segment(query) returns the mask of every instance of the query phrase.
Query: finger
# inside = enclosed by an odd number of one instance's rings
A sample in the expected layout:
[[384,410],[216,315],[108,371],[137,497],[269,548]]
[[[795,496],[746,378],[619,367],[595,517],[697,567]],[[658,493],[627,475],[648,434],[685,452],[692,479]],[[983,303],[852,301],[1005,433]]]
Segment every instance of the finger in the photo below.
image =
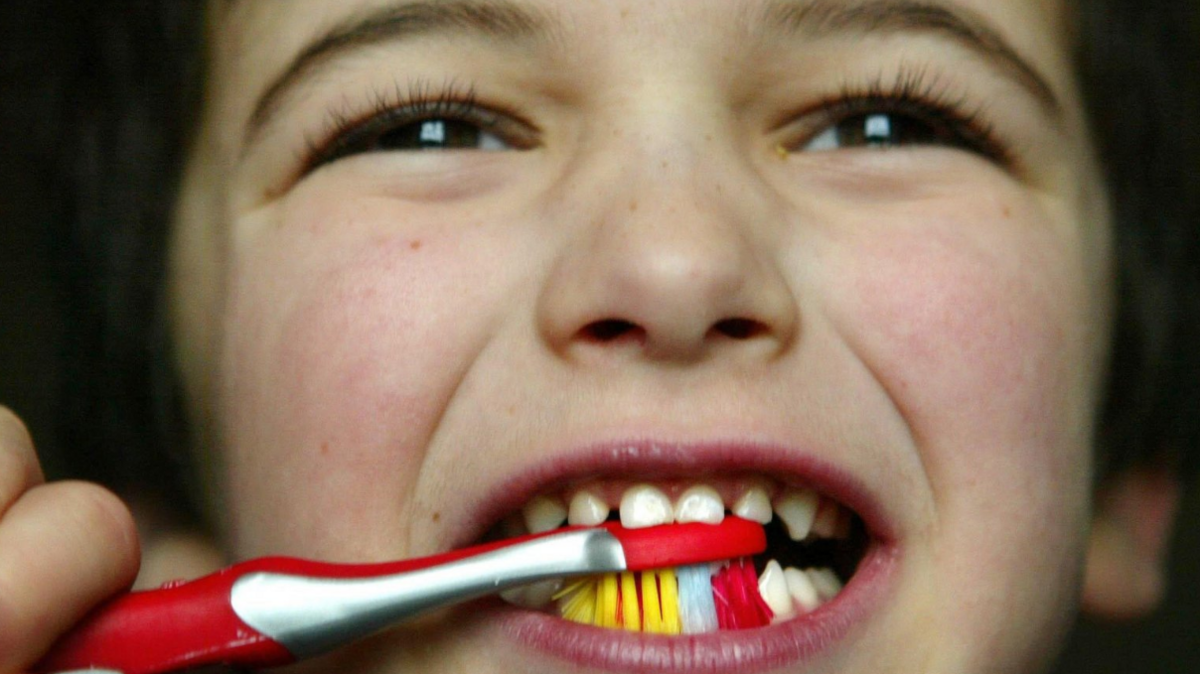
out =
[[0,517],[21,494],[31,487],[42,483],[44,479],[30,435],[21,420],[9,409],[0,404]]
[[137,574],[139,551],[136,529],[128,509],[113,494],[96,485],[79,482],[58,482],[35,487],[16,501],[0,522],[0,672],[18,671],[38,660],[54,641],[100,601],[129,586]]

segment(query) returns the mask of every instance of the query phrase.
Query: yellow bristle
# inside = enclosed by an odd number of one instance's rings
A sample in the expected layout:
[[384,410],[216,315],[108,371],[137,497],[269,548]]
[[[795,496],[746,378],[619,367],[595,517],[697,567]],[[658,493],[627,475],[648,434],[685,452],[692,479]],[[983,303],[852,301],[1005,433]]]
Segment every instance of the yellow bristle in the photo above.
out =
[[565,600],[560,602],[560,612],[563,618],[575,622],[586,624],[596,624],[597,583],[595,578],[584,578],[568,585],[553,596],[554,600]]
[[664,633],[657,579],[658,571],[644,571],[641,573],[642,607],[644,622],[644,631],[651,633]]
[[682,630],[679,608],[678,583],[673,567],[660,570],[656,573],[659,583],[659,593],[661,598],[663,633],[668,634],[679,634]]
[[597,595],[596,618],[593,623],[601,627],[615,628],[619,627],[618,606],[618,598],[619,588],[616,574],[605,574],[600,581]]
[[630,631],[643,631],[656,634],[681,634],[682,628],[679,607],[678,581],[674,569],[667,568],[636,573],[630,572],[587,577],[572,581],[552,596],[557,601],[560,615],[569,621],[609,628],[623,628]]
[[620,576],[622,626],[628,631],[640,631],[642,628],[635,575],[633,572],[622,572]]

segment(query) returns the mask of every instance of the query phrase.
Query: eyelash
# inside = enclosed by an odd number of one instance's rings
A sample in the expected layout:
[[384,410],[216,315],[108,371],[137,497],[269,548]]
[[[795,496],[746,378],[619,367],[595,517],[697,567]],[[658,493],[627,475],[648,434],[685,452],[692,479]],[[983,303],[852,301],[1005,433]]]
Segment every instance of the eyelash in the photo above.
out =
[[885,113],[908,117],[948,132],[956,143],[1006,168],[1014,167],[1016,162],[1006,144],[1000,140],[993,125],[984,118],[984,107],[971,104],[965,95],[956,95],[945,85],[928,75],[924,69],[901,69],[889,86],[882,74],[864,84],[845,82],[836,96],[825,98],[790,118],[797,119],[816,117],[818,121],[804,124],[807,128],[826,129],[856,116]]
[[[403,87],[398,81],[390,92],[373,95],[364,112],[350,112],[348,108],[331,112],[318,139],[308,138],[302,176],[326,164],[363,151],[389,131],[424,120],[443,118],[467,122],[485,130],[513,136],[518,135],[516,127],[530,127],[516,111],[479,104],[474,86],[464,86],[452,80],[436,86],[426,80],[416,80]],[[519,148],[531,143],[516,142]]]
[[[474,124],[483,130],[497,133],[517,147],[526,149],[535,145],[536,130],[516,111],[478,103],[474,86],[464,86],[452,80],[436,86],[425,80],[415,80],[406,86],[396,83],[392,90],[372,96],[364,112],[351,112],[349,107],[331,112],[318,139],[308,138],[301,176],[341,158],[362,152],[389,131],[424,120],[443,118]],[[806,128],[824,130],[857,116],[885,113],[915,119],[948,133],[956,145],[977,153],[1005,168],[1012,169],[1016,162],[1004,143],[999,140],[992,125],[983,119],[982,107],[969,105],[965,96],[959,96],[921,69],[906,68],[900,71],[889,86],[881,74],[865,85],[847,82],[842,85],[837,95],[824,98],[793,115],[788,119],[817,119],[803,124]]]

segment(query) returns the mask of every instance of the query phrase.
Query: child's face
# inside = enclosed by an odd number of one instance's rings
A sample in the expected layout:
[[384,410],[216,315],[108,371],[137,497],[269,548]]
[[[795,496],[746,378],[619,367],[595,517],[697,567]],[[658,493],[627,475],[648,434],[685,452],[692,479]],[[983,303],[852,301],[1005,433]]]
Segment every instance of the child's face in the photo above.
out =
[[[173,308],[186,382],[221,472],[234,556],[276,553],[359,561],[419,556],[469,544],[538,495],[569,497],[585,484],[615,507],[628,483],[649,481],[673,493],[696,482],[713,484],[729,506],[752,486],[816,488],[868,522],[868,560],[836,601],[807,618],[763,630],[672,641],[580,627],[497,602],[444,614],[337,655],[331,671],[559,671],[580,666],[621,671],[1019,672],[1044,664],[1073,614],[1089,516],[1091,429],[1107,346],[1108,230],[1070,66],[1061,7],[1040,0],[888,2],[647,1],[475,3],[294,0],[214,6],[209,94],[181,206],[174,251]],[[371,22],[342,40],[320,37],[362,20]]]

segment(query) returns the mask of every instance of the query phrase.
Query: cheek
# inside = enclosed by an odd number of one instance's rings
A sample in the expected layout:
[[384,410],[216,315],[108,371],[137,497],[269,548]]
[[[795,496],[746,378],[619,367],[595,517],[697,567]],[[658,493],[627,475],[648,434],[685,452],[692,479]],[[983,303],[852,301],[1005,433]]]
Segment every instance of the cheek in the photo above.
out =
[[[855,263],[846,265],[835,291],[838,322],[908,426],[914,459],[924,472],[935,513],[924,534],[935,577],[927,578],[949,633],[990,633],[994,615],[1022,616],[976,649],[980,653],[1047,639],[1065,625],[1077,578],[1089,493],[1096,318],[1085,274],[1086,259],[1074,228],[1067,229],[1029,201],[1012,200],[1011,205],[980,206],[962,201],[924,209],[919,219],[866,228],[851,243]],[[932,590],[945,584],[957,586],[953,598]]]
[[[404,554],[398,522],[403,521],[430,436],[488,321],[478,308],[495,305],[484,298],[488,268],[486,246],[470,237],[448,235],[462,230],[434,217],[398,212],[395,201],[356,199],[352,210],[336,199],[299,199],[255,222],[238,223],[254,235],[241,237],[231,270],[222,367],[222,408],[238,552],[269,550],[361,559]],[[269,524],[288,520],[286,531]]]
[[923,212],[920,223],[900,223],[883,232],[877,229],[855,243],[857,261],[837,291],[847,319],[867,328],[853,332],[859,350],[910,425],[919,448],[949,436],[962,440],[952,453],[923,457],[936,465],[970,466],[970,474],[984,476],[995,470],[1051,483],[1077,467],[1078,453],[1064,451],[1087,439],[1080,435],[1092,395],[1085,385],[1092,379],[1089,301],[1080,246],[1031,206],[997,205],[996,210],[950,204]]

